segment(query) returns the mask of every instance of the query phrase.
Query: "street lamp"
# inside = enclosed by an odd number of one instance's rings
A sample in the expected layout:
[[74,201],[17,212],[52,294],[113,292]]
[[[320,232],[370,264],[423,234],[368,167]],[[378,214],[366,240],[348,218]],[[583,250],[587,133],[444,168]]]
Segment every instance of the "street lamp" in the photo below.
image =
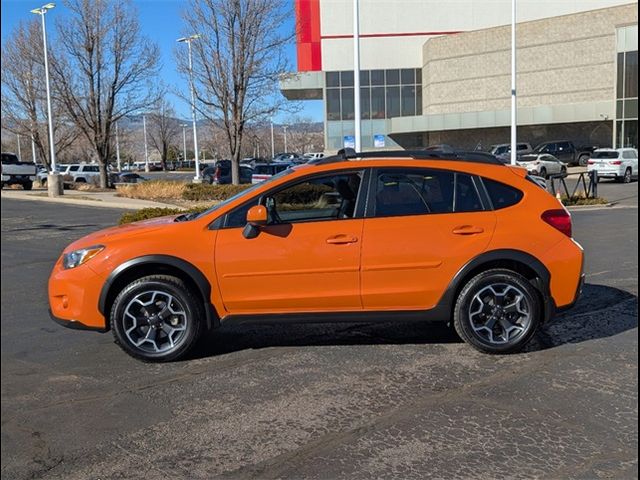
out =
[[143,121],[143,126],[144,144],[145,166],[145,171],[147,174],[150,170],[149,166],[148,153],[147,138],[146,119],[146,115],[142,115]]
[[121,171],[121,161],[119,143],[118,126],[118,122],[115,122],[115,132],[116,148],[117,168],[120,173]]
[[51,170],[47,182],[49,194],[51,196],[63,195],[63,185],[59,180],[59,176],[56,169],[56,164],[54,140],[52,112],[48,64],[47,41],[45,15],[49,10],[55,7],[55,3],[47,3],[41,7],[31,10],[31,13],[40,15],[42,22],[44,58],[47,104],[49,135],[50,153],[51,160],[50,165]]
[[284,137],[284,152],[286,153],[288,152],[287,145],[287,128],[289,128],[285,125],[284,127],[283,125]]
[[191,98],[192,119],[193,127],[194,146],[195,166],[195,176],[193,180],[194,183],[201,183],[199,163],[199,156],[197,138],[196,118],[195,95],[193,76],[192,47],[191,42],[198,39],[202,36],[199,34],[194,34],[187,37],[184,37],[177,39],[178,42],[187,43],[188,47],[189,71],[189,78]]
[[17,138],[17,155],[19,160],[22,161],[21,153],[21,149],[20,134],[16,134]]
[[185,124],[181,124],[181,125],[183,132],[183,162],[187,162],[187,158],[186,141],[186,127],[189,125]]

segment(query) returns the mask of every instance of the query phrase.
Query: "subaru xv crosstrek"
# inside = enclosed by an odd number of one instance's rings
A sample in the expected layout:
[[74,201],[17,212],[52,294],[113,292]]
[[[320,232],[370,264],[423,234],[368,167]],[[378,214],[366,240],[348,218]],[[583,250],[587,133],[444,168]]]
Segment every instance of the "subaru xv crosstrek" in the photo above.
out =
[[489,154],[428,151],[357,154],[348,150],[333,156],[296,166],[252,187],[204,212],[159,218],[102,230],[75,241],[64,250],[51,273],[48,293],[52,318],[67,327],[112,332],[116,342],[127,354],[145,361],[171,361],[187,355],[203,332],[233,321],[362,322],[405,320],[449,322],[465,342],[485,353],[508,353],[520,350],[555,312],[575,304],[584,281],[582,247],[572,239],[571,216],[558,200],[529,178],[525,169],[505,165]]

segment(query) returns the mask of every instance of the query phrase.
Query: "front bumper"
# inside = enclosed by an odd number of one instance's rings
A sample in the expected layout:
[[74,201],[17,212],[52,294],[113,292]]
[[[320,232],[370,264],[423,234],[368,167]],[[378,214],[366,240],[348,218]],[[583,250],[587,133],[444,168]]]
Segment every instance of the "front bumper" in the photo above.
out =
[[60,258],[53,269],[48,282],[48,297],[51,317],[57,319],[58,323],[62,322],[71,328],[77,328],[104,331],[109,330],[105,318],[98,309],[98,301],[104,280],[86,265],[82,265],[72,269],[64,269]]
[[107,327],[98,327],[88,326],[78,321],[74,320],[68,320],[57,317],[53,314],[51,309],[49,309],[49,313],[51,320],[52,320],[59,325],[64,326],[62,327],[78,330],[93,331],[101,333],[108,331]]

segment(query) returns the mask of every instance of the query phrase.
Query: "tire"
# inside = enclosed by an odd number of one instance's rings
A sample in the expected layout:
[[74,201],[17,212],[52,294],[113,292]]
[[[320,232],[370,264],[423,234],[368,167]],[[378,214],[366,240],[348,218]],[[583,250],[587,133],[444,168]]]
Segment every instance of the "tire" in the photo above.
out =
[[578,160],[578,165],[581,166],[587,166],[590,158],[590,155],[581,155]]
[[544,178],[546,179],[547,177],[547,171],[545,167],[542,167],[540,170],[539,175]]
[[632,170],[631,168],[627,168],[623,177],[622,178],[622,182],[626,184],[631,183],[632,179]]
[[567,168],[566,166],[562,166],[561,169],[560,174],[562,175],[566,175],[567,173]]
[[124,288],[114,300],[110,314],[110,323],[115,341],[128,355],[146,362],[163,362],[174,361],[184,357],[193,347],[201,335],[205,318],[202,303],[186,285],[183,281],[176,277],[163,275],[152,275],[135,280]]
[[33,182],[29,181],[22,184],[24,190],[32,190],[33,184]]
[[[459,336],[475,349],[485,353],[496,354],[505,354],[517,352],[523,348],[533,336],[542,321],[543,312],[540,299],[540,295],[527,279],[515,272],[504,269],[493,269],[481,273],[471,279],[463,288],[458,296],[454,310],[454,327]],[[509,311],[502,305],[506,300]],[[514,299],[521,295],[521,299],[516,303]]]

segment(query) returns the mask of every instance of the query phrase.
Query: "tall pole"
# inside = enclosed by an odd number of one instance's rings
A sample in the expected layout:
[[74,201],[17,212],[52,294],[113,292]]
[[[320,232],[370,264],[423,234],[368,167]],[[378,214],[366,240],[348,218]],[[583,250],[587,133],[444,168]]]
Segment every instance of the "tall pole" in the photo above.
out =
[[121,161],[119,143],[118,126],[118,122],[115,122],[115,126],[116,146],[117,168],[120,173],[121,170]]
[[517,157],[517,107],[516,84],[516,0],[512,0],[512,13],[511,36],[511,150],[510,161],[511,165],[516,165]]
[[273,121],[271,121],[271,157],[272,159],[275,157],[275,153],[274,134],[274,128]]
[[17,154],[19,161],[22,161],[21,152],[21,148],[20,135],[18,134],[16,134],[17,140]]
[[53,120],[51,102],[49,71],[48,63],[47,42],[45,15],[48,8],[42,7],[40,11],[42,22],[44,55],[45,77],[46,88],[47,106],[48,118],[49,136],[50,156],[51,160],[50,164],[51,168],[51,174],[56,173],[56,163],[54,139],[53,124]]
[[32,160],[35,165],[36,162],[36,156],[35,143],[33,135],[31,135],[31,142],[32,156]]
[[284,152],[286,153],[288,152],[287,143],[287,128],[289,128],[285,125],[284,127],[283,125],[284,135]]
[[354,101],[355,139],[355,148],[356,152],[361,152],[361,116],[360,93],[360,63],[359,40],[359,0],[353,0],[353,42],[354,63],[353,67],[354,81]]
[[188,37],[178,39],[179,42],[186,42],[188,46],[189,83],[190,83],[191,102],[192,118],[193,130],[195,165],[195,176],[193,180],[194,183],[201,183],[199,161],[199,157],[197,133],[197,124],[195,100],[195,89],[193,75],[192,47],[191,42],[201,37],[199,34],[195,34]]
[[150,170],[148,156],[147,136],[146,121],[146,117],[147,116],[143,115],[143,124],[144,144],[145,166],[145,172],[149,172]]
[[187,161],[186,138],[186,129],[187,125],[186,124],[182,124],[183,136],[183,161],[185,162]]

